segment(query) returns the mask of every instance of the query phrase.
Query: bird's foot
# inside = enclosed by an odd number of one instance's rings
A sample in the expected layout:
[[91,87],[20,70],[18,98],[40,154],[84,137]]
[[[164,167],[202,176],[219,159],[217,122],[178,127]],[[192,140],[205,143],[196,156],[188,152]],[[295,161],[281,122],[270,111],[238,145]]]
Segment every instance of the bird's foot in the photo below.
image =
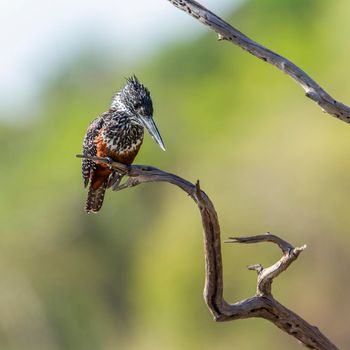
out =
[[109,189],[111,186],[113,191],[115,187],[118,187],[123,177],[123,175],[118,173],[119,172],[114,171],[111,175],[109,179],[108,186]]
[[113,160],[109,157],[105,157],[104,160],[108,166],[109,169],[112,170],[112,166]]
[[125,165],[127,166],[127,172],[130,173],[132,169],[132,165],[130,164]]

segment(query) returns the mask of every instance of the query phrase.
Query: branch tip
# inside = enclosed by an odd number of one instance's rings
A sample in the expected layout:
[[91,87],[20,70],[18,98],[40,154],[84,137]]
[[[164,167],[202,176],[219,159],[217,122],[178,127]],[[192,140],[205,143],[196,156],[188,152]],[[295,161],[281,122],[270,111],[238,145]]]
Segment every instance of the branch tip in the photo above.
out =
[[239,243],[238,238],[239,237],[230,237],[226,240],[224,240],[224,243]]
[[251,265],[247,266],[247,269],[250,270],[257,271],[258,274],[262,272],[264,268],[263,267],[261,264],[253,264],[255,265]]
[[293,251],[294,254],[297,255],[298,255],[302,252],[307,248],[307,246],[305,243],[303,246],[294,248]]

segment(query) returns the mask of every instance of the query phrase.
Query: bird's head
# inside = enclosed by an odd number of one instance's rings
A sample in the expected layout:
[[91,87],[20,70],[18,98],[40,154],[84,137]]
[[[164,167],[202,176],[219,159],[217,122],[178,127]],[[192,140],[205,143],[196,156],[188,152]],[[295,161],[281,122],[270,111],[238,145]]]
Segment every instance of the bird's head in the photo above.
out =
[[136,76],[128,78],[125,85],[121,91],[113,98],[111,107],[114,107],[122,110],[127,113],[132,123],[145,127],[152,137],[161,148],[161,149],[165,151],[165,147],[159,132],[153,119],[153,105],[149,90],[144,85],[140,83]]

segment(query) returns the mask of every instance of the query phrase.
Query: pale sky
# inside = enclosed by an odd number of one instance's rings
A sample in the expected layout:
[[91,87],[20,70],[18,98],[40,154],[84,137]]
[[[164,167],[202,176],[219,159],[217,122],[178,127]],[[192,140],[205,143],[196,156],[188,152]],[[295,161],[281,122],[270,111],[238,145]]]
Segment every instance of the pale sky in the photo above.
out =
[[[115,52],[127,58],[137,55],[147,54],[163,43],[178,40],[189,34],[196,35],[206,30],[204,26],[174,7],[167,0],[5,0],[1,0],[0,23],[0,112],[15,108],[21,109],[19,102],[31,104],[39,92],[43,80],[50,72],[54,72],[60,64],[71,59],[72,52],[77,52],[84,42],[116,42]],[[242,0],[200,0],[201,3],[220,15],[224,14],[226,10],[232,10]],[[6,117],[6,113],[1,113],[0,118]]]

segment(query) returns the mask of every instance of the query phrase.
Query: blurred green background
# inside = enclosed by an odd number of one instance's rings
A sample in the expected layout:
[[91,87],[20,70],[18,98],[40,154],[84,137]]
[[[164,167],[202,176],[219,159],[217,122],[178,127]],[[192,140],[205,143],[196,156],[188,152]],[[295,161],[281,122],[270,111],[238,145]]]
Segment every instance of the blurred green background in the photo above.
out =
[[[111,96],[123,85],[125,77],[135,73],[150,89],[155,104],[155,118],[167,147],[163,153],[148,135],[135,163],[152,165],[177,174],[191,181],[200,179],[202,187],[212,199],[218,212],[224,239],[230,235],[249,235],[270,231],[297,245],[307,244],[308,248],[294,265],[274,282],[274,295],[281,302],[317,326],[341,348],[350,348],[348,319],[350,278],[349,270],[350,262],[350,201],[350,126],[322,113],[319,107],[303,96],[303,92],[294,82],[277,70],[226,42],[218,42],[214,33],[203,27],[201,37],[167,45],[147,58],[128,65],[117,59],[102,61],[107,54],[96,47],[87,47],[66,62],[54,79],[48,80],[33,118],[0,124],[1,190],[0,204],[1,226],[0,348],[8,350],[29,349],[126,349],[297,349],[299,344],[266,321],[257,319],[215,324],[203,301],[204,264],[201,222],[197,209],[190,199],[175,187],[165,184],[148,184],[118,193],[107,193],[103,210],[97,215],[86,215],[83,210],[86,193],[83,188],[79,161],[74,154],[80,153],[83,136],[90,121],[108,107]],[[223,16],[248,35],[289,58],[305,70],[336,98],[349,102],[349,23],[350,3],[345,0],[333,2],[322,0],[251,0],[232,15]],[[278,249],[268,245],[242,246],[224,245],[223,249],[225,294],[227,300],[233,302],[255,294],[256,275],[246,270],[246,265],[257,263],[272,264],[280,255]]]

